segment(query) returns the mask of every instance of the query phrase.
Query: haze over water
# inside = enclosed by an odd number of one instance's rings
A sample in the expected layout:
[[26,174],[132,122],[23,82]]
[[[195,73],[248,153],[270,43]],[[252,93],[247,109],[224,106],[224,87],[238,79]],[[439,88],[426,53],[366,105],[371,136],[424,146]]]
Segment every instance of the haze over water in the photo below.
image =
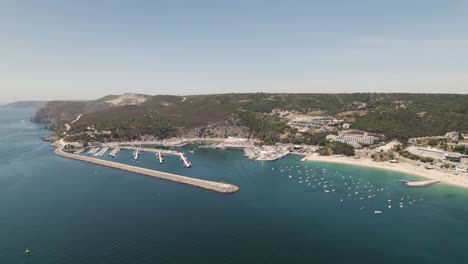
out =
[[[223,195],[192,187],[67,159],[55,156],[51,147],[39,138],[50,133],[29,121],[32,110],[0,109],[0,263],[242,263],[467,263],[466,239],[468,235],[468,190],[445,185],[436,185],[425,188],[408,188],[393,180],[400,179],[415,180],[419,178],[394,172],[342,165],[298,161],[301,157],[293,156],[274,162],[259,163],[247,160],[240,151],[225,151],[197,149],[192,153],[188,152],[192,147],[182,148],[194,166],[189,169],[183,168],[177,157],[166,156],[166,162],[161,166],[152,153],[143,153],[135,163],[130,152],[122,150],[115,159],[117,161],[194,177],[231,183],[240,187],[240,192],[230,195]],[[26,247],[32,251],[30,255],[23,254]],[[374,210],[381,210],[383,214],[374,214]]]

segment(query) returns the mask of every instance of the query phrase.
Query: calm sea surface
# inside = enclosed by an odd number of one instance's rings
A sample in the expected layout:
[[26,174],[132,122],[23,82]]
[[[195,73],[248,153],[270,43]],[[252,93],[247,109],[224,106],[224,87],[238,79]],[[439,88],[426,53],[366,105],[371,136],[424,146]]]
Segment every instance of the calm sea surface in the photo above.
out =
[[[293,156],[274,162],[259,163],[246,160],[240,151],[225,151],[198,149],[193,146],[182,148],[194,166],[189,169],[183,168],[178,158],[167,156],[164,164],[160,165],[152,153],[143,153],[138,161],[133,162],[131,152],[123,151],[113,160],[194,177],[231,183],[240,187],[240,191],[232,195],[223,195],[200,189],[58,157],[52,154],[53,149],[40,139],[47,131],[28,121],[34,110],[0,109],[0,263],[207,263],[464,263],[468,263],[468,190],[444,185],[437,185],[425,188],[407,188],[394,179],[419,179],[405,174],[351,166],[300,161],[300,157]],[[24,255],[25,248],[29,248],[32,254]]]

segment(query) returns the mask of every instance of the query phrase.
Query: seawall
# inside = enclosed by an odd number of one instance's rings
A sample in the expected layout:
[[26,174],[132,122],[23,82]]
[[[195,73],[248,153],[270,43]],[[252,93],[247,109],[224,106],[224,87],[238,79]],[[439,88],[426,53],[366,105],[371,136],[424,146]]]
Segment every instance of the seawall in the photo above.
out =
[[169,173],[152,170],[129,165],[94,158],[68,153],[63,151],[61,147],[57,147],[55,150],[55,154],[62,157],[78,160],[95,164],[103,166],[122,170],[162,179],[197,187],[216,192],[221,193],[225,193],[227,194],[236,192],[240,189],[237,186],[229,184],[209,181],[205,180],[187,177]]

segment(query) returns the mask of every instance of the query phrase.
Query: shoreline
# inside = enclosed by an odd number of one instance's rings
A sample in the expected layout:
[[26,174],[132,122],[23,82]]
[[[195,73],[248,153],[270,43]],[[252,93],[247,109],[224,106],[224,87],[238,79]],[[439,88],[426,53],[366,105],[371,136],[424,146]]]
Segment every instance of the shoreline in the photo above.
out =
[[441,183],[452,185],[460,187],[468,188],[468,175],[455,175],[451,173],[442,171],[435,169],[428,170],[422,167],[417,166],[404,162],[397,163],[381,162],[376,162],[369,159],[362,158],[358,159],[351,157],[342,156],[338,157],[332,156],[321,156],[315,153],[304,158],[304,161],[312,161],[334,163],[366,167],[370,168],[387,170],[399,172],[407,174],[437,181]]
[[[338,156],[322,156],[317,153],[307,153],[309,154],[291,152],[290,155],[299,155],[304,157],[300,161],[312,161],[334,163],[365,167],[377,169],[389,170],[407,174],[442,183],[465,188],[468,188],[468,175],[460,174],[456,175],[450,171],[446,171],[437,169],[425,169],[424,167],[415,165],[401,160],[399,163],[378,162],[365,158],[355,159],[354,157]],[[147,140],[143,141],[121,142],[118,141],[101,143],[110,147],[114,146],[129,145],[165,145],[163,143],[168,143],[158,140]],[[179,138],[178,140],[182,141],[184,145],[193,143],[198,141],[213,142],[218,142],[224,139],[219,138]],[[176,145],[170,145],[166,147],[175,147]]]

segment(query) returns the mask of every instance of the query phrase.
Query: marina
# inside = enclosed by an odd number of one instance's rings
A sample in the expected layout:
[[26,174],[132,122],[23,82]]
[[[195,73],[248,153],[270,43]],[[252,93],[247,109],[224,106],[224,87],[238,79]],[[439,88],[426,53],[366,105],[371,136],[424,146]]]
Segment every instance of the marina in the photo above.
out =
[[[133,166],[128,165],[90,157],[79,155],[74,154],[63,151],[62,146],[58,146],[55,150],[54,153],[59,156],[91,163],[111,168],[118,169],[144,175],[180,183],[197,187],[216,192],[229,194],[230,193],[236,193],[239,189],[237,186],[230,184],[215,182],[193,178],[149,169]],[[137,157],[139,150],[137,149],[135,153]]]
[[[143,152],[147,152],[154,153],[156,160],[158,160],[160,164],[164,164],[164,156],[165,154],[177,156],[180,160],[184,168],[188,168],[192,167],[192,164],[184,154],[184,153],[172,150],[151,148],[147,147],[143,148],[142,147],[124,146],[116,146],[109,152],[109,156],[116,157],[119,152],[123,149],[132,151],[132,156],[134,161],[137,161],[142,153]],[[102,147],[90,147],[86,153],[91,156],[98,157],[102,157],[110,148],[103,144]],[[86,147],[72,153],[76,154],[80,154],[86,151]]]

